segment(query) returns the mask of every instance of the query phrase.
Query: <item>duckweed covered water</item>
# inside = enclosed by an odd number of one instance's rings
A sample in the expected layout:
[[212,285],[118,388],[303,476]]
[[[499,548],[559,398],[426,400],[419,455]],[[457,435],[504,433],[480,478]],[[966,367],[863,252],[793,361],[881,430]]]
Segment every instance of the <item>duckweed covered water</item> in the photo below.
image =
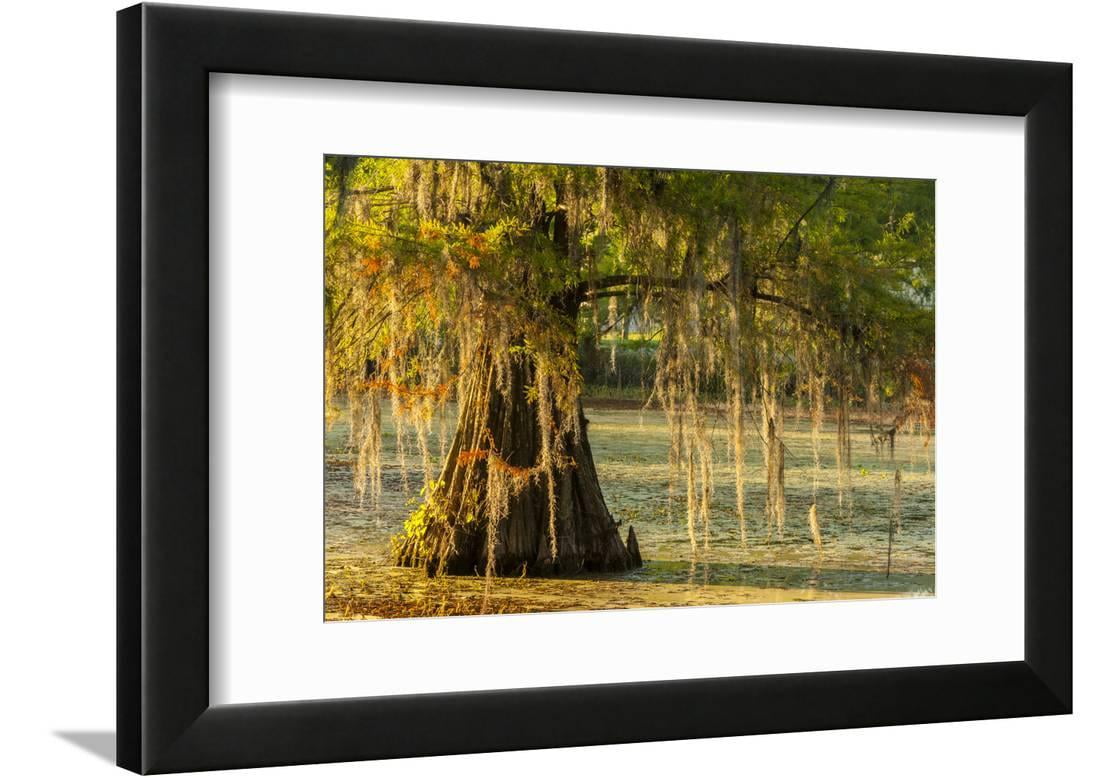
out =
[[[935,546],[934,440],[926,447],[921,435],[898,434],[894,456],[874,451],[866,424],[852,424],[852,486],[855,494],[851,512],[838,506],[834,447],[836,427],[826,424],[821,437],[821,470],[816,474],[818,514],[824,547],[818,551],[811,539],[807,518],[816,483],[808,421],[790,412],[785,422],[787,510],[784,535],[769,534],[764,517],[766,475],[752,414],[747,418],[745,483],[748,544],[741,548],[732,463],[725,461],[725,429],[714,421],[716,464],[708,549],[704,547],[701,528],[697,528],[698,552],[693,559],[685,521],[683,485],[679,482],[669,505],[668,432],[662,412],[608,407],[588,407],[589,436],[605,499],[615,519],[636,530],[645,566],[629,573],[562,579],[495,579],[487,589],[484,579],[473,577],[426,578],[421,571],[395,568],[387,563],[391,537],[399,533],[406,516],[419,502],[423,478],[419,455],[409,437],[404,478],[397,460],[394,430],[388,417],[384,429],[383,494],[376,508],[368,498],[361,506],[352,486],[352,454],[346,449],[347,426],[340,420],[326,433],[325,504],[325,613],[328,620],[363,618],[773,602],[934,594]],[[893,510],[895,468],[902,475],[901,530],[894,535],[889,578],[886,574],[889,526]],[[438,464],[440,440],[430,441]]]

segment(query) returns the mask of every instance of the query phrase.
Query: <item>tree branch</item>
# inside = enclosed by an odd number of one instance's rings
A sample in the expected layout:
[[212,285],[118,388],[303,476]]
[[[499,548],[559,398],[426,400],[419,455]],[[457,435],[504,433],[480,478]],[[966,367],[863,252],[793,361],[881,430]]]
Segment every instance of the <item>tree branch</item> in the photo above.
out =
[[818,318],[810,308],[803,306],[795,301],[780,296],[759,291],[754,287],[751,291],[751,295],[754,299],[771,303],[786,307],[803,315],[812,318]]
[[[608,290],[618,287],[627,286],[666,289],[687,289],[690,285],[689,280],[683,279],[632,274],[609,275],[594,281],[586,288],[573,287],[582,299],[595,299],[610,296]],[[750,293],[754,299],[779,305],[811,318],[816,318],[815,313],[809,308],[793,300],[777,295],[760,291],[754,285]],[[728,284],[728,275],[710,282],[703,287],[705,291],[726,291]]]
[[784,237],[777,246],[775,252],[777,256],[782,248],[786,243],[797,231],[799,227],[819,204],[829,195],[835,186],[835,177],[829,177],[823,190],[813,202],[793,224]]

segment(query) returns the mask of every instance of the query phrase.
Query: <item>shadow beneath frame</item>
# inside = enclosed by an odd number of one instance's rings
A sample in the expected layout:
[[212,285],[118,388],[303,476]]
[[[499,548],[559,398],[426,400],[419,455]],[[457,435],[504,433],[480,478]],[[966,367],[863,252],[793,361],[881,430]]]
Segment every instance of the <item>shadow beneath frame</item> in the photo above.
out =
[[113,765],[116,761],[116,733],[112,731],[54,731],[54,735],[73,744],[91,754],[107,761]]

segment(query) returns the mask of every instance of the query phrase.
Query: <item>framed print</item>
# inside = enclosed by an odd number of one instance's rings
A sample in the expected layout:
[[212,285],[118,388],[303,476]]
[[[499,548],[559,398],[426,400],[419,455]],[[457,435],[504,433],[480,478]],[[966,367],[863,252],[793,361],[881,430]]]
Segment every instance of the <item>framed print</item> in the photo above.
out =
[[1071,711],[1070,468],[1070,66],[1057,64],[145,5],[119,12],[118,763],[144,773],[1063,713]]

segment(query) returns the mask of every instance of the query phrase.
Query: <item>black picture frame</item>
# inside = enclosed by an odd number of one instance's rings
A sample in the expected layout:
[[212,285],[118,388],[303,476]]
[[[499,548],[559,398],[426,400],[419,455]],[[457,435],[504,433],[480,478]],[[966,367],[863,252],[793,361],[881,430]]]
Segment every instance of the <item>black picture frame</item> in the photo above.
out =
[[[1071,712],[1071,65],[1064,64],[153,5],[140,5],[118,13],[117,581],[118,587],[118,764],[141,773],[304,763],[1067,713]],[[243,705],[209,704],[209,450],[208,85],[210,73],[237,73],[1024,116],[1026,191],[1025,595],[1024,661]]]

